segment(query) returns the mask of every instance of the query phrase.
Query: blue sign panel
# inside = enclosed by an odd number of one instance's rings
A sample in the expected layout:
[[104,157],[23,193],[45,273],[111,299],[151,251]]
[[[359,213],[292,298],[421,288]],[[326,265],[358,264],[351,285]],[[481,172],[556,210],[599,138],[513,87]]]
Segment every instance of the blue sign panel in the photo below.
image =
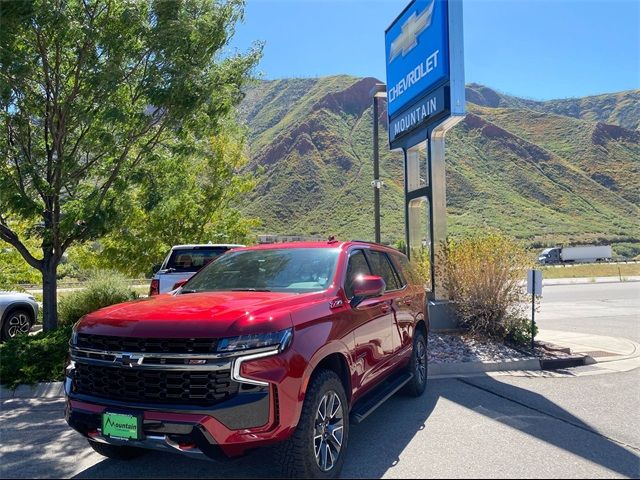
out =
[[387,83],[388,115],[391,117],[420,96],[428,92],[448,79],[449,73],[448,29],[448,0],[414,0],[388,29],[385,34]]
[[446,109],[444,87],[441,87],[434,92],[424,97],[412,106],[393,118],[389,124],[389,140],[392,142],[399,136],[431,120],[441,114]]

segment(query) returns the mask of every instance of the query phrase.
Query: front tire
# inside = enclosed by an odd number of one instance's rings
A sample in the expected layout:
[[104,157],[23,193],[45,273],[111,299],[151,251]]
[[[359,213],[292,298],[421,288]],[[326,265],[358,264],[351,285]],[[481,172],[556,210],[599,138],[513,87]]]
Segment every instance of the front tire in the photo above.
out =
[[3,323],[1,335],[3,340],[8,340],[19,335],[24,335],[28,334],[34,322],[33,315],[23,308],[19,308],[12,311],[7,315]]
[[307,390],[299,423],[291,437],[277,446],[275,457],[283,475],[289,478],[335,478],[339,475],[344,463],[349,430],[349,414],[347,400],[343,385],[339,378],[333,371],[321,370],[313,377]]
[[408,394],[412,396],[418,397],[422,395],[426,389],[428,368],[427,343],[425,336],[422,330],[415,330],[411,360],[409,367],[409,372],[413,374],[412,380],[408,382],[404,390]]
[[120,446],[97,442],[89,441],[89,443],[93,450],[99,454],[108,458],[118,460],[131,460],[140,456],[147,452],[143,449],[127,446]]

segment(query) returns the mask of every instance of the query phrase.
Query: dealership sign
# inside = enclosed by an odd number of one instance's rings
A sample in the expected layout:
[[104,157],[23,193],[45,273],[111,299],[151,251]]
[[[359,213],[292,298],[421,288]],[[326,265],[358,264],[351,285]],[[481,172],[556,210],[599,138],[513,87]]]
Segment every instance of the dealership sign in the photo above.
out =
[[[464,95],[462,53],[462,17],[461,0],[413,0],[385,32],[387,83],[387,92],[390,142],[394,142],[398,137],[433,121],[439,121],[456,109],[459,114],[464,111]],[[462,96],[462,104],[451,105],[456,95]]]
[[416,103],[412,105],[410,109],[403,110],[401,114],[394,116],[393,120],[389,122],[389,135],[390,141],[394,141],[398,136],[412,130],[422,124],[428,123],[431,118],[437,117],[445,111],[445,106],[444,97],[445,99],[444,87],[441,87],[433,93],[426,96]]

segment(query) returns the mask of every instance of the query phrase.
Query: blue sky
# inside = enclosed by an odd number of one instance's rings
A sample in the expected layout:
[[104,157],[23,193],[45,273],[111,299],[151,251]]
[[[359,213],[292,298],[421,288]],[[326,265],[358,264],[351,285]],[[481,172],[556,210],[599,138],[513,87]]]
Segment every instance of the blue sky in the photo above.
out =
[[[636,88],[640,88],[640,0],[464,0],[465,69],[466,81],[481,83],[504,92],[535,99],[574,97]],[[244,23],[238,26],[232,47],[244,50],[256,39],[266,42],[263,59],[258,69],[266,79],[347,74],[358,76],[374,76],[384,81],[384,30],[403,9],[409,0],[247,0]]]

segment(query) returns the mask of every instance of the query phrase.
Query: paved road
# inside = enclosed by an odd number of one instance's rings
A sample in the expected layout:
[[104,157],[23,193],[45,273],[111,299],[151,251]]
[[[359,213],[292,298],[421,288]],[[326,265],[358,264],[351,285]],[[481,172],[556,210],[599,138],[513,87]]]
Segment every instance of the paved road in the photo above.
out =
[[541,329],[569,331],[627,338],[640,344],[640,282],[624,282],[620,283],[570,285],[544,286],[540,313],[536,318]]
[[[640,417],[638,391],[640,370],[624,374],[560,378],[530,377],[483,377],[431,380],[427,395],[417,399],[396,395],[362,424],[352,428],[348,457],[343,473],[345,477],[423,478],[434,477],[517,477],[560,477],[565,478],[640,477]],[[0,449],[0,477],[7,478],[49,477],[100,478],[215,478],[276,476],[269,450],[257,451],[245,458],[222,464],[153,452],[131,462],[104,459],[91,451],[82,438],[67,427],[62,419],[63,401],[10,400],[2,403]]]

